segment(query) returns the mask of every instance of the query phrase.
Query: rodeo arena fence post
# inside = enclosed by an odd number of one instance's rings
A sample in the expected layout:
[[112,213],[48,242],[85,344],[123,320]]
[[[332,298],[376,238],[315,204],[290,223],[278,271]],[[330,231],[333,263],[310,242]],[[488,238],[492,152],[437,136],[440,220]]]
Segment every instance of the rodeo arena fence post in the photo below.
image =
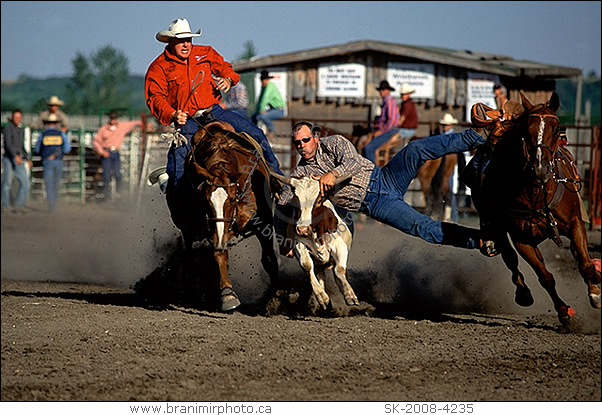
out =
[[[104,200],[102,172],[100,158],[93,149],[93,142],[98,126],[98,117],[70,116],[70,122],[81,127],[69,130],[67,134],[72,146],[71,152],[65,156],[64,174],[61,181],[60,198],[84,204]],[[136,129],[125,137],[120,153],[122,178],[121,197],[140,204],[142,193],[159,190],[147,188],[146,182],[147,174],[155,168],[165,165],[169,143],[162,138],[160,134],[171,131],[170,127],[160,126],[152,130]],[[601,224],[601,151],[600,126],[566,125],[567,146],[575,158],[582,182],[581,192],[590,220],[589,229],[599,228]],[[290,174],[297,162],[297,155],[290,138],[290,131],[297,119],[288,116],[276,122],[277,129],[272,140],[271,144],[285,174]],[[25,144],[30,153],[33,163],[30,173],[30,189],[29,200],[35,201],[45,198],[43,171],[40,157],[32,154],[38,137],[41,131],[25,127]],[[343,134],[349,138],[354,125],[365,125],[367,120],[331,119],[314,119],[310,121],[322,127],[322,135],[336,134],[342,131],[349,131]],[[406,195],[408,203],[418,209],[424,208],[425,201],[418,180],[414,180]],[[36,115],[24,114],[24,125],[30,124]],[[140,114],[142,125],[146,125],[150,115]],[[427,123],[430,133],[434,133],[436,125]],[[3,119],[7,120],[11,113],[3,113]],[[469,124],[459,123],[459,127],[468,128]],[[395,153],[387,150],[388,158],[392,157]],[[4,142],[2,138],[2,154],[4,154]],[[111,187],[115,183],[113,177]]]

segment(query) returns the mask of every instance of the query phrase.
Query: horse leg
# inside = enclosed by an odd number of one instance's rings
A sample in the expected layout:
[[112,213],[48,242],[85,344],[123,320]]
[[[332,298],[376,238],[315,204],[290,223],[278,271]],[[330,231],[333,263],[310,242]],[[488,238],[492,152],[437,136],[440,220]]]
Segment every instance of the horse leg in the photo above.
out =
[[232,284],[228,276],[228,250],[216,250],[213,254],[218,265],[219,273],[220,274],[219,287],[221,295],[221,310],[224,312],[231,311],[237,308],[241,304],[238,297],[232,288]]
[[495,240],[499,247],[502,259],[506,266],[512,273],[512,281],[516,288],[515,293],[515,302],[522,307],[528,307],[534,304],[534,300],[530,290],[526,284],[525,278],[519,269],[519,263],[518,256],[515,250],[509,242],[507,232],[502,235],[498,235]]
[[540,250],[535,246],[523,243],[515,242],[515,246],[523,259],[528,262],[537,275],[541,285],[548,293],[553,303],[558,316],[559,321],[564,325],[568,323],[572,317],[576,314],[575,310],[565,303],[559,296],[556,290],[555,281],[553,275],[546,269],[543,256]]
[[574,221],[571,231],[572,236],[570,246],[571,253],[578,263],[578,268],[581,275],[588,288],[588,293],[590,304],[593,308],[601,309],[601,291],[599,285],[601,281],[601,277],[600,272],[596,269],[587,249],[587,238],[585,229],[582,220]]
[[270,233],[267,235],[260,231],[256,234],[261,246],[262,253],[261,254],[261,262],[264,269],[268,275],[270,280],[270,286],[267,295],[268,301],[275,294],[279,284],[279,269],[278,258],[274,249],[273,237],[274,233],[273,228],[269,228]]

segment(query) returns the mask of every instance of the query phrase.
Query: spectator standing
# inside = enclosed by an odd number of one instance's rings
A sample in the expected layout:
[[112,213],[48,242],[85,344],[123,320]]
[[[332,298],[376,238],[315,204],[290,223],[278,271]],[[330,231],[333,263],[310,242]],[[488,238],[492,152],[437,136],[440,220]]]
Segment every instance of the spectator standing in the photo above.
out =
[[276,85],[269,80],[274,78],[269,75],[268,71],[263,70],[260,75],[262,87],[256,108],[256,112],[252,115],[252,120],[256,125],[260,120],[265,124],[268,130],[267,138],[273,138],[275,129],[273,121],[284,117],[284,101]]
[[229,110],[238,114],[243,117],[248,118],[248,106],[249,102],[247,89],[243,82],[237,82],[230,90],[224,100],[220,104],[224,109]]
[[60,184],[62,178],[64,161],[63,157],[71,151],[71,146],[66,133],[60,129],[58,116],[54,114],[50,114],[43,120],[45,128],[38,138],[35,146],[34,153],[42,158],[43,174],[46,190],[49,212],[55,212],[59,196]]
[[119,113],[114,110],[108,113],[109,121],[99,128],[94,139],[93,144],[94,149],[101,158],[101,164],[103,171],[104,195],[104,200],[109,201],[112,197],[110,185],[112,176],[115,176],[117,197],[121,189],[122,178],[121,169],[120,150],[126,135],[137,127],[142,127],[142,121],[137,120],[131,121],[118,121]]
[[[446,212],[446,220],[449,216],[450,221],[458,222],[459,218],[458,199],[458,195],[460,191],[460,186],[463,186],[459,180],[458,169],[460,165],[465,165],[463,152],[459,152],[457,155],[457,162],[449,178],[449,186],[451,197],[451,208],[449,213]],[[451,134],[455,133],[454,127],[459,121],[449,113],[445,113],[443,117],[439,121],[440,127],[441,125],[442,134]],[[445,169],[445,165],[443,163],[441,167]]]
[[11,191],[13,180],[16,178],[19,183],[14,202],[14,213],[23,213],[29,190],[29,180],[27,168],[27,164],[31,167],[32,163],[25,148],[24,139],[24,129],[21,123],[23,115],[21,109],[14,109],[8,124],[4,127],[2,131],[4,138],[4,154],[2,159],[3,175],[1,189],[2,212],[5,212],[11,205]]
[[65,103],[56,96],[52,96],[47,102],[48,110],[42,111],[39,116],[38,120],[33,123],[30,127],[33,129],[40,130],[44,128],[44,121],[50,114],[54,114],[58,119],[58,126],[63,132],[67,132],[69,128],[69,124],[67,115],[59,108]]

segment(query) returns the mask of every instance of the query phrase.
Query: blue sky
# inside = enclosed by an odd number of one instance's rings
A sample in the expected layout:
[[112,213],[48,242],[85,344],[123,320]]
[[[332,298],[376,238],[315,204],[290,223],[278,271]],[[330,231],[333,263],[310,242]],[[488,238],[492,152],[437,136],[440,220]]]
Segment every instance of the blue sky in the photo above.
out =
[[203,34],[193,43],[210,45],[231,62],[243,53],[246,41],[253,40],[258,56],[265,56],[362,40],[376,40],[410,45],[435,46],[502,54],[515,58],[582,69],[585,75],[592,70],[601,75],[601,2],[491,2],[214,2],[146,2],[123,1],[115,2],[75,1],[71,2],[1,1],[1,80],[15,80],[21,73],[40,78],[72,75],[72,61],[78,52],[88,57],[104,46],[110,45],[121,51],[129,58],[130,73],[143,75],[151,61],[163,50],[164,44],[157,42],[154,36],[176,18],[188,18],[193,29],[202,28]]

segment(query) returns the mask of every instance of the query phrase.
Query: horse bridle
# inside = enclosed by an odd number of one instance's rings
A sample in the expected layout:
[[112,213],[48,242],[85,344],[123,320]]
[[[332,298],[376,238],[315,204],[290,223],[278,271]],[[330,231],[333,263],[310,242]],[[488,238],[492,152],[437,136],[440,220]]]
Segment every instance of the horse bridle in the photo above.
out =
[[[558,117],[553,114],[529,114],[529,117],[536,117],[540,119],[537,141],[536,148],[536,159],[538,168],[542,168],[542,156],[543,154],[542,149],[547,149],[552,155],[551,160],[553,160],[555,153],[550,146],[543,143],[543,139],[545,127],[545,118],[551,118],[559,121]],[[550,168],[552,165],[552,161],[550,161]]]

